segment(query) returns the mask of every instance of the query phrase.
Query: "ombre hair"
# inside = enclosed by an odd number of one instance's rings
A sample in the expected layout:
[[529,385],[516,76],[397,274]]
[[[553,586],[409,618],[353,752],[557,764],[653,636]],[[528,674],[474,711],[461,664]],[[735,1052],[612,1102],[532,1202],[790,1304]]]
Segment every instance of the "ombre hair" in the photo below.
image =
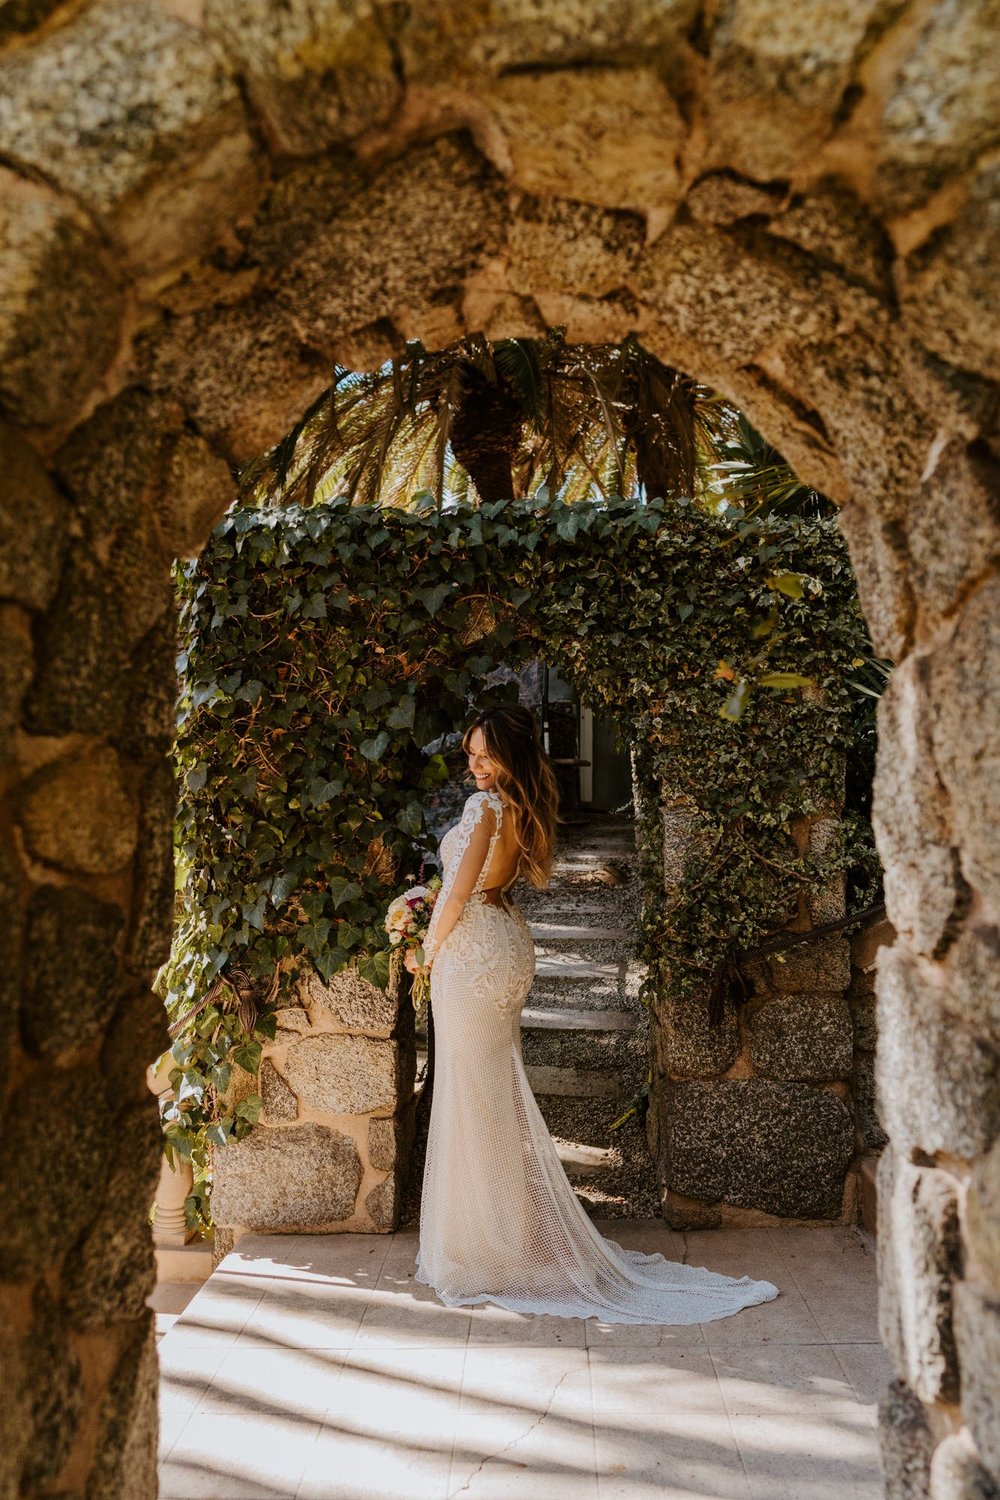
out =
[[558,799],[558,788],[554,772],[542,745],[534,715],[528,709],[518,705],[502,705],[478,714],[463,736],[462,747],[467,754],[472,733],[478,728],[482,731],[485,749],[496,768],[495,784],[513,811],[516,840],[520,851],[517,875],[540,889],[548,885],[553,861]]

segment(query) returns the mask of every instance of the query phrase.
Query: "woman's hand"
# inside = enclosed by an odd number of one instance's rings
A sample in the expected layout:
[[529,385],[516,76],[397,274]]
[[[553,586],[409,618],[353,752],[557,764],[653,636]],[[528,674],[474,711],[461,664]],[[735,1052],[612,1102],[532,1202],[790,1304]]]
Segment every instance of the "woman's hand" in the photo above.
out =
[[[416,955],[414,950],[408,949],[404,956],[404,967],[411,973],[415,974],[421,971],[421,966],[417,961]],[[424,966],[426,972],[427,966]]]

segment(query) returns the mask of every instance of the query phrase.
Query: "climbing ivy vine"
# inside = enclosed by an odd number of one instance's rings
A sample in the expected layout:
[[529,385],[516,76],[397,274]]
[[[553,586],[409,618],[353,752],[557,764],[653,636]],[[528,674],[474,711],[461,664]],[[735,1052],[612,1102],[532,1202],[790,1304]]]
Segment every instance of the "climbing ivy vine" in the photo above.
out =
[[[439,511],[430,504],[408,511],[329,502],[306,510],[234,510],[221,522],[199,560],[179,566],[180,630],[178,726],[180,910],[172,955],[159,980],[174,1024],[177,1097],[164,1118],[167,1143],[204,1169],[209,1147],[246,1134],[261,1107],[255,1094],[229,1105],[233,1064],[253,1074],[283,998],[307,968],[329,980],[347,965],[383,987],[391,969],[382,920],[388,895],[428,848],[422,812],[428,793],[450,773],[444,756],[426,749],[468,722],[471,710],[510,695],[512,687],[484,684],[494,667],[541,655],[573,680],[583,702],[615,717],[634,746],[646,812],[644,941],[653,991],[667,982],[680,995],[702,989],[724,950],[749,945],[794,914],[798,892],[850,865],[872,875],[875,863],[866,822],[848,818],[822,858],[795,853],[789,823],[841,804],[845,761],[863,733],[870,702],[850,687],[851,671],[871,654],[847,553],[833,520],[713,518],[685,501],[615,501],[567,506],[528,502]],[[698,810],[702,853],[668,908],[656,854],[663,801]],[[203,1190],[190,1205],[194,1222],[206,1213]]]

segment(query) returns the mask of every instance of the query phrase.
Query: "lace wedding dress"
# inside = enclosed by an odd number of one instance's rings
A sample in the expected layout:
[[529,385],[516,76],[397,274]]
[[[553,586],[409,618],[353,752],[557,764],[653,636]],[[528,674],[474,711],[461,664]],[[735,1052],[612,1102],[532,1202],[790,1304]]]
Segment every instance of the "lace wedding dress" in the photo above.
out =
[[[615,1323],[689,1324],[721,1318],[778,1295],[771,1282],[732,1277],[623,1248],[598,1234],[571,1187],[527,1081],[521,1055],[520,1012],[535,975],[534,946],[527,923],[515,905],[492,905],[483,898],[483,885],[502,827],[503,803],[497,792],[477,792],[468,799],[460,822],[446,832],[440,848],[445,873],[424,951],[435,954],[430,979],[436,1046],[432,1107],[422,1196],[417,1277],[449,1305],[491,1303],[519,1312],[598,1318]],[[464,856],[480,859],[488,831],[487,853],[460,918],[436,950],[435,925]]]

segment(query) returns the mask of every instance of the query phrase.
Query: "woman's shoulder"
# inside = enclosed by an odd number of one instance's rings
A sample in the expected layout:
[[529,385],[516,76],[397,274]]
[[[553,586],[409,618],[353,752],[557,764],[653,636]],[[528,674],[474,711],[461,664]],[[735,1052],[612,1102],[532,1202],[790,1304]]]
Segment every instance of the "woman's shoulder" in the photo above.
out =
[[477,790],[468,797],[465,803],[463,811],[463,819],[467,819],[473,822],[477,822],[486,808],[490,809],[499,821],[502,815],[503,807],[503,800],[495,790]]

